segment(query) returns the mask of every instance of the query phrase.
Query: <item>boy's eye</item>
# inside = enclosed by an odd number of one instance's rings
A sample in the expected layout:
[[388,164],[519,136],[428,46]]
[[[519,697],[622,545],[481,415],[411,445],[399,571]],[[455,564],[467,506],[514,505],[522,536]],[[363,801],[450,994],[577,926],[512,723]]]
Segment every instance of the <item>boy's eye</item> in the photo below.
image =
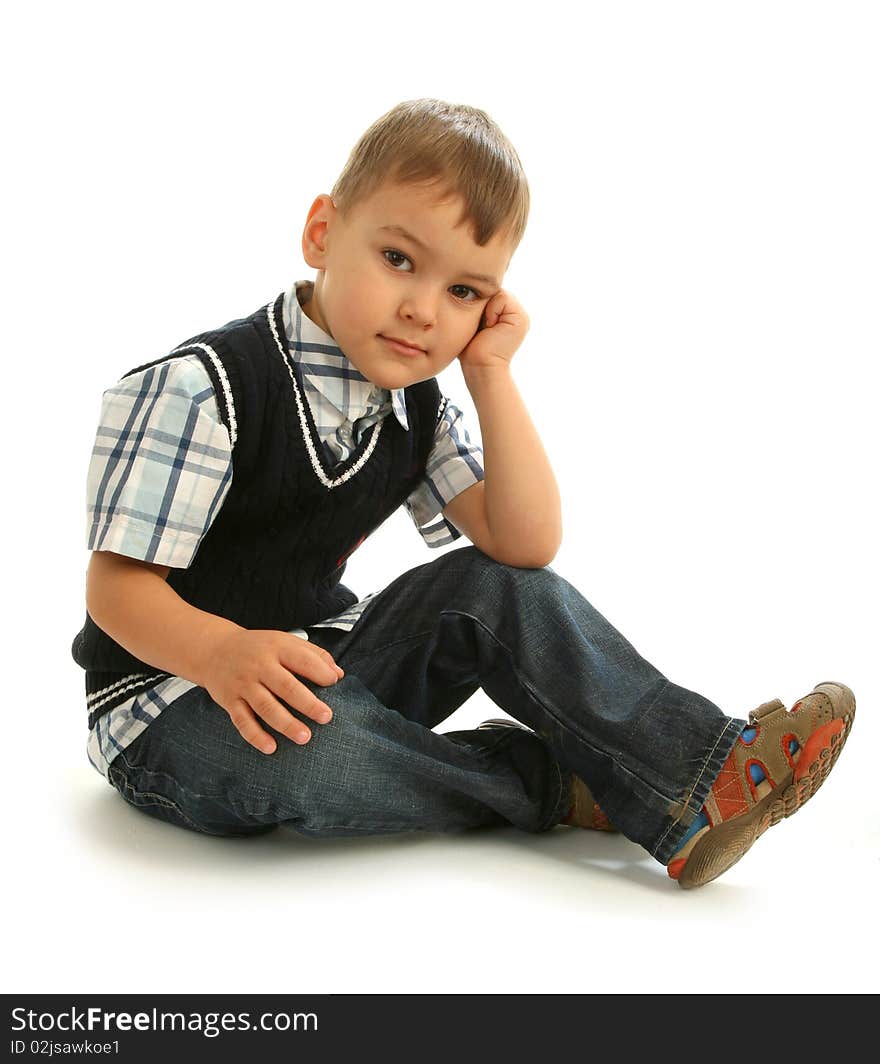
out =
[[454,285],[451,290],[458,289],[462,290],[466,293],[471,293],[473,298],[471,299],[465,299],[464,297],[460,297],[466,302],[475,302],[480,300],[483,297],[474,289],[464,285]]
[[[398,259],[402,259],[406,261],[411,261],[402,253],[393,249],[385,249],[382,253],[386,258],[390,265],[395,266],[399,265],[395,262],[393,262],[387,257],[390,256],[395,257]],[[401,273],[405,271],[397,271]]]

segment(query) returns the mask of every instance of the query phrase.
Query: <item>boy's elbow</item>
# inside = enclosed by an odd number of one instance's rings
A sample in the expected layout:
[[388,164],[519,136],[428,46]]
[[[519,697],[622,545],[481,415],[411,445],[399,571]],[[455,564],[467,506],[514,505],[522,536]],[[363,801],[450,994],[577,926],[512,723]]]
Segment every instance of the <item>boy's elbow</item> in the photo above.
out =
[[510,551],[502,549],[493,550],[489,552],[496,561],[518,568],[537,569],[543,568],[552,563],[558,552],[562,541],[558,540],[550,544],[540,546],[532,545],[525,549],[521,547]]
[[550,564],[555,558],[561,545],[562,536],[560,528],[551,534],[546,536],[543,540],[532,544],[529,550],[525,552],[525,561],[521,566],[528,568],[543,568]]
[[528,559],[528,561],[520,567],[537,569],[547,567],[555,558],[558,551],[558,545],[555,549],[546,551],[543,553],[535,555]]

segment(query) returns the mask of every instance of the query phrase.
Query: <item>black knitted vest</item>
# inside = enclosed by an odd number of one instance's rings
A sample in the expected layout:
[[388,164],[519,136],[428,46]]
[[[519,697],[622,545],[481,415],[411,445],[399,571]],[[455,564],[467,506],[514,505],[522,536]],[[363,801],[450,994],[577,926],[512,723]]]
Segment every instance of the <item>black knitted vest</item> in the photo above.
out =
[[[331,468],[309,409],[299,369],[287,351],[282,316],[283,296],[250,315],[189,339],[166,356],[126,372],[123,377],[148,369],[162,378],[171,359],[197,353],[212,380],[221,416],[232,443],[233,479],[222,506],[199,545],[189,569],[171,569],[167,582],[187,603],[251,629],[292,630],[334,616],[355,603],[358,597],[340,582],[349,554],[407,498],[424,472],[440,411],[440,392],[435,377],[405,388],[409,432],[390,414],[367,430],[350,459]],[[106,712],[171,675],[140,660],[103,632],[86,612],[85,624],[72,643],[72,655],[84,672],[90,728]]]

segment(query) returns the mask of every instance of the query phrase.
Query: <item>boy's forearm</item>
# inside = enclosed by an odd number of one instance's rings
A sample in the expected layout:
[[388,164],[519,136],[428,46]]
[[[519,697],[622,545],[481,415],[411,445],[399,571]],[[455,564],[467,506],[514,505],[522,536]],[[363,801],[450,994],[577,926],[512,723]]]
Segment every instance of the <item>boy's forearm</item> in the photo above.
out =
[[99,578],[91,569],[88,576],[87,605],[89,614],[98,626],[137,658],[155,667],[203,686],[204,665],[216,640],[224,634],[241,627],[228,620],[194,607],[181,598],[157,572],[121,561],[117,563],[106,563]]
[[476,407],[480,423],[484,457],[486,521],[495,543],[503,550],[513,552],[532,551],[538,558],[552,558],[558,550],[562,536],[561,503],[556,479],[538,434],[508,367],[484,368],[465,371],[465,380]]

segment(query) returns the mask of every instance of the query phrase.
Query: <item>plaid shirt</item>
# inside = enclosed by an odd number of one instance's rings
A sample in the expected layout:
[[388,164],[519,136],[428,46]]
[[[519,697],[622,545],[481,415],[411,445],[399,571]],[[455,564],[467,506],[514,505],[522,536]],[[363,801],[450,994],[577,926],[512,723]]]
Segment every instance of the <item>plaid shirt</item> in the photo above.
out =
[[[229,435],[220,417],[211,381],[197,354],[173,359],[162,390],[145,385],[148,370],[125,377],[103,394],[101,415],[87,475],[87,549],[109,551],[174,568],[188,568],[233,482],[232,451]],[[371,383],[359,372],[332,339],[302,312],[301,306],[310,296],[312,281],[297,281],[284,295],[283,314],[288,350],[299,366],[312,416],[328,457],[335,464],[347,460],[371,426],[390,413],[409,430],[403,388],[391,392]],[[462,534],[442,516],[442,509],[460,493],[483,479],[482,448],[471,441],[460,410],[445,398],[425,474],[404,505],[427,546],[438,547],[452,542]],[[194,685],[191,681],[172,675],[102,716],[88,735],[89,761],[105,776],[109,763],[167,707]],[[343,613],[315,625],[351,630],[373,594],[367,596]],[[308,639],[306,631],[297,629],[295,634]]]

